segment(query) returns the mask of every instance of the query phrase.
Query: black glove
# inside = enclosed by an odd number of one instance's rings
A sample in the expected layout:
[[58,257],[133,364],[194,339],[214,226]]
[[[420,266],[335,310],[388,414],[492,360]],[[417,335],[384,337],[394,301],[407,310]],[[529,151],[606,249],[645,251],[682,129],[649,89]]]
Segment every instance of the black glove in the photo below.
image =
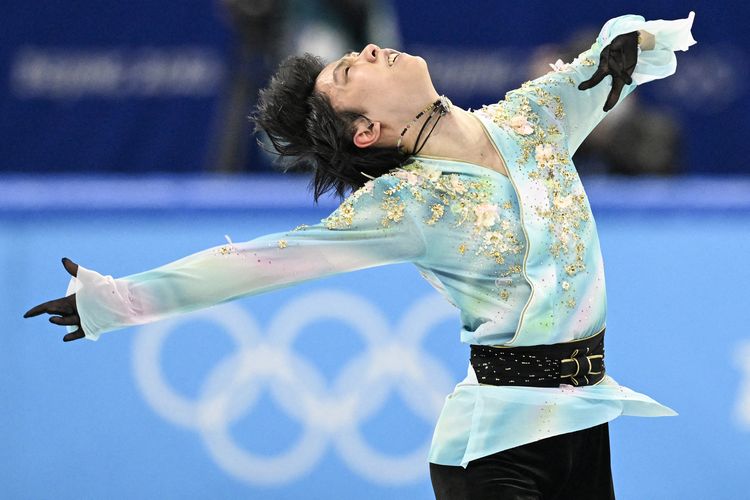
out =
[[[68,326],[74,325],[79,327],[78,329],[65,335],[62,340],[66,342],[82,338],[86,335],[81,327],[80,318],[78,313],[75,294],[40,304],[32,308],[24,314],[24,318],[34,317],[44,313],[52,315],[49,319],[50,322],[57,325]],[[76,278],[79,266],[69,259],[63,257],[62,261],[64,267],[69,274]]]
[[619,99],[624,85],[633,83],[631,76],[637,63],[638,47],[638,32],[634,31],[615,37],[612,42],[601,51],[599,66],[590,79],[583,82],[578,86],[578,90],[586,90],[598,85],[606,75],[612,75],[612,87],[603,109],[606,112],[613,108]]

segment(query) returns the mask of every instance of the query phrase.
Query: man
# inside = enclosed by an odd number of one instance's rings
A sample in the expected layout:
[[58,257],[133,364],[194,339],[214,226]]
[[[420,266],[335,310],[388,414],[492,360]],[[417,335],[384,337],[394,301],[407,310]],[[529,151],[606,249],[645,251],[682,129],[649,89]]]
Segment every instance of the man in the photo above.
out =
[[341,195],[353,190],[337,210],[319,224],[213,248],[150,271],[114,280],[64,260],[65,267],[73,276],[67,297],[33,307],[25,316],[51,313],[53,323],[71,327],[64,339],[97,338],[103,332],[337,273],[397,262],[411,262],[462,313],[461,341],[472,345],[468,375],[449,396],[438,421],[429,458],[434,491],[438,499],[489,498],[613,499],[607,422],[622,414],[652,416],[675,414],[650,398],[621,386],[605,373],[603,339],[607,311],[603,266],[593,215],[571,157],[584,138],[615,104],[637,85],[675,72],[675,50],[686,50],[692,43],[692,12],[686,20],[646,22],[639,16],[622,16],[606,23],[592,48],[570,64],[556,63],[553,72],[507,94],[505,100],[472,113],[456,108],[434,89],[424,59],[371,44],[328,65],[311,56],[287,59],[262,95],[254,118],[280,154],[314,170],[314,198],[331,189]]

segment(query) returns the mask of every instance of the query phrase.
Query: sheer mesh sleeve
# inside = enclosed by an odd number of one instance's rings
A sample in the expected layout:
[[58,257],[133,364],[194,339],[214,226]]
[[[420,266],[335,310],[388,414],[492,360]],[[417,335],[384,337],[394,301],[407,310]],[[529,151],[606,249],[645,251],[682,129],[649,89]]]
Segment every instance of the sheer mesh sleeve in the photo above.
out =
[[578,85],[592,76],[598,66],[601,51],[618,35],[640,30],[647,31],[655,36],[655,48],[645,51],[639,50],[637,65],[632,76],[633,84],[624,86],[620,101],[634,90],[637,85],[672,75],[676,69],[676,50],[686,50],[695,43],[691,32],[694,15],[692,11],[686,19],[671,21],[646,21],[642,16],[628,15],[612,19],[605,24],[591,48],[578,56],[573,62],[566,64],[560,61],[554,64],[551,73],[526,83],[519,89],[509,93],[506,99],[526,98],[540,110],[539,117],[558,126],[565,138],[569,154],[573,154],[591,131],[607,114],[602,109],[611,89],[611,77],[606,77],[596,86],[585,91],[578,90]]
[[104,332],[132,325],[156,321],[175,314],[206,307],[243,296],[262,293],[310,280],[340,273],[382,265],[416,260],[424,253],[425,247],[420,227],[412,217],[408,199],[393,187],[397,180],[388,175],[369,182],[346,199],[333,213],[316,225],[302,226],[287,232],[266,235],[243,243],[231,243],[205,250],[152,270],[117,279],[80,267],[78,277],[72,280],[68,293],[77,293],[78,310],[86,337],[95,340]]

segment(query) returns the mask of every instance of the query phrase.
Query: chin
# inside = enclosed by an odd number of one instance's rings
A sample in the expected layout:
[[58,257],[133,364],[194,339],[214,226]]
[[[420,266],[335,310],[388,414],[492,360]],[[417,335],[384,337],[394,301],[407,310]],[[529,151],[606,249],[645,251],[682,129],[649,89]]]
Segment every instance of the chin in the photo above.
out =
[[403,62],[409,62],[413,60],[414,61],[419,63],[426,64],[426,62],[421,56],[417,55],[410,54],[405,52],[402,52],[399,58],[401,60],[403,57]]
[[424,59],[420,56],[410,56],[409,61],[406,60],[403,62],[407,62],[411,64],[415,64],[417,67],[421,67],[425,69],[426,72],[428,66],[426,60]]

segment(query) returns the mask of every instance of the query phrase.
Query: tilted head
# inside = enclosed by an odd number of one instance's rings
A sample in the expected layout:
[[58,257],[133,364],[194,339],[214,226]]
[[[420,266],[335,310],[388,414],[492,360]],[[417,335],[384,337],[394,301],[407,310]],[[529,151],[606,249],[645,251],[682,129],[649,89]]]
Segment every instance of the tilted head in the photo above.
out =
[[331,189],[343,197],[348,190],[360,188],[370,177],[377,177],[404,163],[409,157],[395,148],[398,137],[404,126],[412,120],[418,111],[437,97],[423,59],[370,44],[358,53],[350,53],[326,66],[319,58],[309,54],[291,57],[282,62],[268,86],[260,92],[257,108],[251,117],[257,128],[265,130],[279,155],[292,159],[286,169],[313,169],[314,200]]

